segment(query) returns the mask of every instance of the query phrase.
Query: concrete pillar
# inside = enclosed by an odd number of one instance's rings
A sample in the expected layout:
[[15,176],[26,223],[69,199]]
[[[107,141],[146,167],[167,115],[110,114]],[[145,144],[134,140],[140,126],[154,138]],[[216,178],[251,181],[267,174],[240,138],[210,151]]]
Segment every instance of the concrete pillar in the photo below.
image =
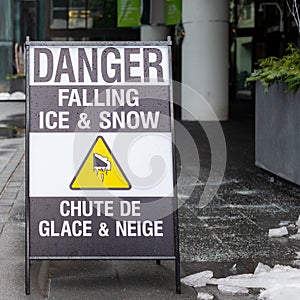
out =
[[141,28],[141,41],[164,41],[166,40],[168,35],[169,35],[169,28],[163,24],[165,24],[165,1],[157,0],[150,0],[150,21],[151,25],[142,25]]
[[[228,16],[229,12],[228,7],[228,0],[183,0],[183,15],[182,15],[185,34],[182,51],[182,83],[192,88],[206,100],[213,110],[219,120],[228,120],[228,66],[229,62],[228,57]],[[182,90],[182,104],[183,108],[182,117],[183,120],[191,120],[193,119],[188,112],[192,112],[195,118],[201,121],[212,120],[211,114],[208,110],[207,106],[197,97],[195,93],[191,93],[184,88]]]
[[169,30],[166,26],[150,25],[142,25],[141,28],[141,41],[166,41],[169,34]]

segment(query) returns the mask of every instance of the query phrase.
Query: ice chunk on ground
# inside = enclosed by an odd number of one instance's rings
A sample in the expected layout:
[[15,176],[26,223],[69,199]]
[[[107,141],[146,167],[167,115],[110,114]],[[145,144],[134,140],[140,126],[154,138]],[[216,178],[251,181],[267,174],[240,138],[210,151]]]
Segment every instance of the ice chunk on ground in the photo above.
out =
[[268,272],[263,272],[256,274],[243,274],[244,276],[240,275],[217,279],[212,278],[208,283],[218,285],[227,285],[243,287],[252,288],[266,288],[264,289],[272,288],[274,285],[279,284],[282,286],[291,285],[295,285],[300,287],[300,270],[289,266],[276,265],[275,267]]
[[17,91],[17,92],[12,93],[9,98],[11,100],[25,100],[25,94],[22,92]]
[[181,279],[181,282],[186,285],[196,287],[204,287],[213,276],[213,272],[211,271],[205,271],[190,275]]
[[262,291],[259,297],[259,300],[295,300],[300,299],[300,287],[289,286],[283,287],[276,287],[276,286],[273,288],[268,290]]
[[280,221],[279,225],[280,227],[285,226],[287,226],[292,222],[288,221]]
[[197,300],[213,300],[214,298],[214,296],[210,294],[206,293],[199,292],[197,296]]
[[295,234],[288,237],[291,239],[296,240],[300,240],[300,233]]
[[[277,265],[266,272],[261,271],[254,274],[245,274],[230,276],[223,278],[218,278],[220,279],[206,277],[204,275],[212,275],[212,272],[206,271],[196,274],[198,278],[202,279],[202,283],[205,277],[207,280],[206,283],[209,284],[218,285],[219,290],[224,292],[232,293],[240,291],[244,291],[246,294],[246,289],[239,290],[239,288],[246,288],[265,289],[266,291],[261,292],[260,299],[263,300],[300,300],[300,269],[291,267],[289,266]],[[268,269],[266,265],[260,264],[258,270],[265,268]],[[196,278],[189,283],[197,282]],[[198,275],[202,273],[202,275]]]
[[275,237],[282,237],[288,235],[288,231],[286,227],[281,227],[279,228],[269,229],[269,233],[268,235],[270,238]]
[[242,195],[253,195],[257,193],[257,191],[255,190],[236,190],[235,193]]
[[222,294],[233,295],[245,295],[249,293],[249,290],[247,288],[243,287],[236,286],[224,285],[218,285],[218,289]]
[[289,224],[287,227],[288,229],[293,230],[297,227],[296,226],[295,224]]
[[247,274],[241,274],[229,276],[225,278],[221,278],[215,279],[217,278],[211,278],[208,282],[208,284],[216,285],[225,283],[223,284],[227,285],[227,283],[232,281],[233,280],[237,281],[238,282],[243,282],[248,280],[249,279],[251,280],[253,278],[253,274],[249,274],[251,273]]
[[10,93],[5,92],[1,92],[3,93],[0,93],[0,100],[8,100],[10,96]]
[[298,218],[298,219],[295,224],[296,224],[296,226],[300,227],[300,214]]
[[295,252],[296,256],[296,258],[300,258],[300,251],[296,251],[298,252]]
[[236,274],[237,272],[237,267],[236,269],[237,265],[238,264],[234,264],[229,270],[231,273]]
[[254,274],[258,274],[264,272],[268,272],[272,270],[273,269],[269,266],[259,262],[254,272]]

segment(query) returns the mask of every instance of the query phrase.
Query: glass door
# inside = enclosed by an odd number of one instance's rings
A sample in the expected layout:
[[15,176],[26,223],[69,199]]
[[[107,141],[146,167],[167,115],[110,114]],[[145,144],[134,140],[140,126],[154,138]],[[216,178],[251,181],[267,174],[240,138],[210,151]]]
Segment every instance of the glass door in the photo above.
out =
[[252,98],[251,91],[251,87],[245,85],[245,81],[252,71],[252,64],[254,53],[253,41],[255,21],[255,0],[232,0],[230,3],[230,100],[249,100]]

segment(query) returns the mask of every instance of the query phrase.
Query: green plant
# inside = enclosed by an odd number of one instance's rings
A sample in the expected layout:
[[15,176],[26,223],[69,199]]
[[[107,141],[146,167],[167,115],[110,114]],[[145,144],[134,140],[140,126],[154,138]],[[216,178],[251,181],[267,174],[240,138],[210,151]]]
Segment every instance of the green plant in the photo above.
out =
[[25,78],[25,74],[10,74],[6,76],[6,80],[10,80],[20,78]]
[[281,58],[273,57],[269,57],[262,59],[258,60],[258,68],[254,70],[250,77],[246,78],[246,84],[256,81],[261,81],[267,93],[270,86],[276,84],[280,84],[285,83],[287,86],[286,92],[291,91],[295,94],[300,88],[300,52],[298,48],[292,44],[289,44],[286,51],[286,55]]

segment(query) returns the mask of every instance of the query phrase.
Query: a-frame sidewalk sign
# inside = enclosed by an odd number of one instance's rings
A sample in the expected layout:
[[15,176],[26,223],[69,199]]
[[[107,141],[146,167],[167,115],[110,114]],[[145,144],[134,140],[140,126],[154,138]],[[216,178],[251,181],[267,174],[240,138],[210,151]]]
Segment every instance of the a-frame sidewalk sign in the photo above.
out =
[[26,269],[26,293],[30,294],[30,261],[35,260],[132,260],[175,260],[176,291],[180,294],[180,263],[179,259],[174,128],[171,56],[171,42],[169,37],[167,41],[155,42],[102,42],[26,41],[26,57],[27,61],[26,76]]

